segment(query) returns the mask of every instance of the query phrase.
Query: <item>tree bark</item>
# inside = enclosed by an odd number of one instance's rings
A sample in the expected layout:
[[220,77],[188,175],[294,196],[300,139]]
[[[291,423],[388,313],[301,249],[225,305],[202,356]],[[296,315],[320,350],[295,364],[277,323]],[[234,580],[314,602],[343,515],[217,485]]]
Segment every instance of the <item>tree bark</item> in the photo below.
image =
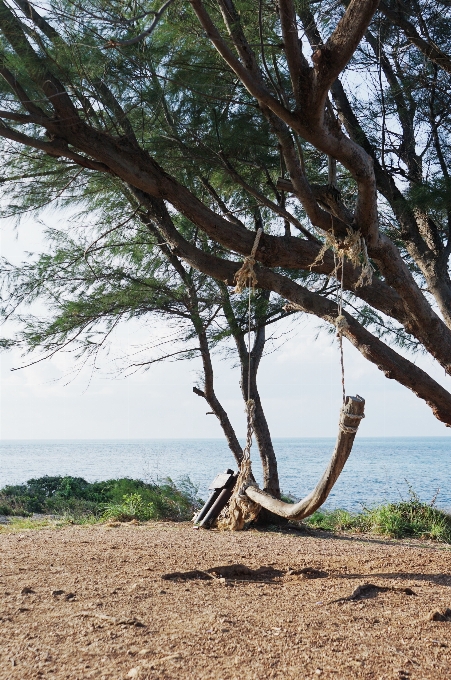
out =
[[254,416],[254,431],[259,451],[263,473],[263,488],[277,498],[280,498],[280,487],[278,474],[277,461],[269,428],[263,408],[257,386],[257,374],[259,365],[264,349],[266,338],[266,330],[264,325],[257,328],[250,356],[244,338],[243,333],[235,317],[226,286],[222,284],[223,302],[223,309],[236,344],[240,361],[241,375],[240,385],[244,402],[247,402],[249,398],[253,400],[255,405]]

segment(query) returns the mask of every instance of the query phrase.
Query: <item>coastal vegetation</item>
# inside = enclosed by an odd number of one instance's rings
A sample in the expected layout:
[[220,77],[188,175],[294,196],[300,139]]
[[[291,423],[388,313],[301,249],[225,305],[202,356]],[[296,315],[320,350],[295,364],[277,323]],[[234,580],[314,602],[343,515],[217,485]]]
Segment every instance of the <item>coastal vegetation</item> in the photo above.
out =
[[446,543],[451,543],[451,515],[437,508],[432,504],[423,502],[414,494],[409,500],[405,500],[395,503],[388,503],[364,509],[358,513],[353,513],[340,509],[329,511],[322,509],[317,511],[305,520],[307,525],[313,528],[334,532],[343,531],[380,535],[395,538],[405,538],[410,537],[433,540]]
[[76,522],[92,519],[98,521],[109,519],[124,521],[136,519],[140,521],[165,519],[180,521],[190,519],[202,501],[197,498],[197,489],[188,478],[181,478],[176,485],[169,477],[157,483],[151,483],[127,478],[115,479],[90,483],[84,479],[68,476],[45,476],[40,478],[27,480],[26,484],[6,486],[0,490],[0,515],[30,517],[34,514],[57,516]]
[[[70,523],[87,524],[109,522],[145,522],[154,520],[188,521],[204,502],[198,497],[196,488],[186,476],[174,483],[169,477],[157,483],[151,483],[125,478],[88,483],[85,479],[68,476],[45,476],[19,485],[10,485],[0,489],[0,513],[13,518],[12,525],[21,528],[44,528],[56,520],[60,526]],[[387,503],[353,512],[341,509],[317,511],[298,526],[332,532],[366,533],[400,539],[409,537],[451,543],[451,515],[435,507],[434,502],[424,503],[409,487],[409,498],[396,503]],[[290,501],[289,497],[282,496],[283,500]]]

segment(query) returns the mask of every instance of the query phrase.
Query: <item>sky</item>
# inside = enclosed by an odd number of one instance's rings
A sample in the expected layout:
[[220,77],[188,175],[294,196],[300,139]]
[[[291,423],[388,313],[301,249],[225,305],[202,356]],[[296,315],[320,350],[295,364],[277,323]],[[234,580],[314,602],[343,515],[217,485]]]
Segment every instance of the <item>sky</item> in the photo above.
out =
[[[209,405],[192,391],[200,370],[200,360],[154,364],[150,370],[124,378],[117,378],[110,359],[106,358],[98,371],[85,370],[73,379],[73,357],[69,354],[58,354],[51,359],[20,370],[10,370],[30,361],[14,351],[0,354],[0,439],[130,439],[153,438],[218,438],[224,436],[215,416],[205,414]],[[339,353],[332,336],[319,328],[318,319],[297,315],[296,320],[277,330],[281,338],[274,343],[276,349],[262,358],[258,379],[259,389],[272,437],[336,437],[341,395]],[[411,392],[394,381],[388,379],[373,365],[364,359],[345,339],[346,394],[359,394],[366,399],[366,417],[360,426],[359,435],[371,437],[424,436],[451,436],[451,430],[435,419],[429,407]],[[239,387],[239,369],[219,356],[214,359],[216,391],[240,437],[245,433],[245,414]],[[2,255],[16,263],[24,259],[26,251],[37,252],[43,248],[42,225],[29,218],[15,231],[11,223],[5,219],[0,226],[0,250]],[[120,329],[114,337],[112,355],[133,353],[139,344],[147,340],[167,337],[168,329],[163,326],[131,322]],[[450,391],[451,381],[437,364],[427,357],[417,357],[412,359]],[[65,219],[63,215],[46,215],[45,222],[54,226]]]

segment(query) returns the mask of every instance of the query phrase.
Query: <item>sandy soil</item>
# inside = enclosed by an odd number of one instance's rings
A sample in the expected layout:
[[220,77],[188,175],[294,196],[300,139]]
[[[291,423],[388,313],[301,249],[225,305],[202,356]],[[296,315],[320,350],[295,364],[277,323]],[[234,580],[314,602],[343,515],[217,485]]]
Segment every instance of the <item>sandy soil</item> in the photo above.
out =
[[[428,621],[430,614],[451,608],[451,550],[442,547],[346,536],[335,537],[319,532],[314,534],[257,532],[225,533],[195,530],[188,524],[156,524],[144,526],[82,527],[0,534],[0,679],[55,678],[161,678],[191,680],[237,680],[341,678],[444,680],[451,678],[451,621]],[[233,572],[223,567],[238,563],[249,568]],[[180,576],[162,580],[162,574],[182,572]],[[350,599],[360,585],[371,584],[380,588],[362,588]],[[216,567],[215,573],[200,573]]]

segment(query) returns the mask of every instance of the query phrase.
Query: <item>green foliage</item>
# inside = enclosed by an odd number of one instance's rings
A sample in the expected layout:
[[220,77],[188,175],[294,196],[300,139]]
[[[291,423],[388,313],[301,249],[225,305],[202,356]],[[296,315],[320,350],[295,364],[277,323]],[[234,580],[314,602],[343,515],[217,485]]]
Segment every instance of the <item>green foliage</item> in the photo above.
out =
[[366,508],[360,513],[351,513],[345,510],[338,509],[333,511],[319,510],[304,521],[313,528],[331,531],[354,531],[388,536],[394,538],[401,538],[412,537],[439,541],[446,543],[451,543],[451,515],[434,507],[433,503],[422,502],[414,492],[409,489],[410,499],[395,503],[389,503],[371,508]]
[[106,519],[112,519],[120,521],[129,521],[135,519],[142,521],[146,521],[152,519],[157,519],[155,506],[153,502],[145,502],[139,493],[133,493],[124,495],[121,503],[112,503],[106,504],[103,516]]
[[306,523],[313,528],[328,531],[338,531],[354,529],[361,529],[360,521],[361,515],[357,514],[353,514],[346,510],[340,509],[330,511],[322,509],[318,510],[305,520]]
[[0,490],[0,514],[22,516],[27,517],[34,513],[68,516],[78,521],[82,521],[90,517],[114,517],[125,521],[125,518],[142,520],[157,519],[185,520],[190,518],[201,502],[197,497],[197,490],[187,477],[182,478],[177,485],[169,477],[158,484],[150,484],[143,481],[123,478],[90,483],[83,479],[69,476],[45,476],[37,479],[32,479],[23,485],[7,486]]

